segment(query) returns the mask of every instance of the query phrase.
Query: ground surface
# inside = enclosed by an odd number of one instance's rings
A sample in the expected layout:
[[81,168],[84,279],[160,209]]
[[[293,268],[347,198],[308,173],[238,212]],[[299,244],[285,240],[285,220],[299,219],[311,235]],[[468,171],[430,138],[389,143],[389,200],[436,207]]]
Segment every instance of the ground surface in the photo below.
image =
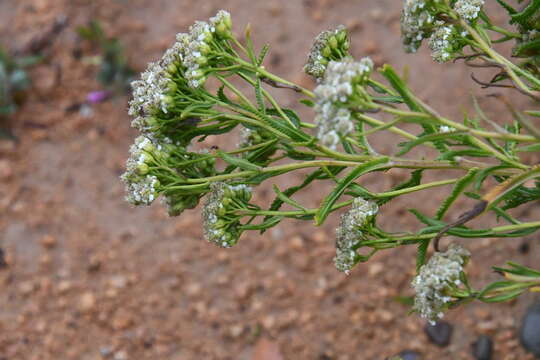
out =
[[[428,343],[423,331],[424,322],[407,314],[407,308],[392,299],[398,294],[410,295],[409,283],[414,269],[414,248],[379,253],[369,264],[361,265],[348,277],[336,271],[331,261],[334,253],[333,223],[315,230],[311,224],[285,223],[262,236],[246,234],[237,248],[220,250],[201,239],[199,210],[187,212],[180,218],[168,219],[159,206],[134,209],[123,201],[123,188],[118,179],[135,132],[129,128],[125,97],[94,106],[91,116],[65,110],[73,104],[84,101],[86,93],[100,88],[95,79],[95,67],[72,56],[80,42],[73,28],[93,18],[100,19],[110,34],[121,38],[133,65],[138,69],[159,56],[175,36],[196,19],[206,19],[222,7],[232,12],[236,30],[251,22],[257,43],[270,42],[274,48],[268,68],[311,87],[309,80],[299,74],[313,36],[328,27],[342,22],[352,28],[354,55],[371,55],[377,63],[409,64],[413,87],[443,113],[456,118],[469,103],[469,87],[477,94],[486,94],[469,82],[470,70],[458,64],[443,67],[433,63],[425,51],[413,56],[402,54],[399,37],[399,0],[308,0],[284,1],[222,0],[218,1],[0,0],[0,41],[14,49],[45,30],[59,14],[65,14],[71,23],[49,50],[49,60],[31,71],[36,83],[24,107],[13,120],[20,144],[3,143],[0,152],[0,246],[6,250],[9,267],[0,271],[0,359],[18,360],[171,359],[252,359],[255,346],[262,337],[276,342],[285,359],[382,359],[407,348],[421,351],[427,359],[471,359],[469,346],[478,334],[490,334],[495,340],[496,359],[528,359],[515,337],[520,318],[531,297],[523,297],[514,303],[491,306],[476,304],[451,312],[447,318],[456,327],[451,345],[442,349]],[[470,270],[479,286],[497,277],[487,269],[508,259],[532,266],[540,254],[538,237],[530,237],[528,254],[517,251],[523,240],[480,240],[468,246],[474,253]],[[408,199],[384,210],[383,224],[391,228],[414,228],[414,219],[404,211],[416,199]],[[388,187],[405,174],[370,179],[363,185]],[[429,211],[443,194],[432,192],[419,207]],[[280,98],[290,105],[297,101],[286,93]],[[395,145],[387,139],[380,139],[382,149]],[[306,194],[314,205],[321,195]],[[280,179],[285,184],[298,179]]]

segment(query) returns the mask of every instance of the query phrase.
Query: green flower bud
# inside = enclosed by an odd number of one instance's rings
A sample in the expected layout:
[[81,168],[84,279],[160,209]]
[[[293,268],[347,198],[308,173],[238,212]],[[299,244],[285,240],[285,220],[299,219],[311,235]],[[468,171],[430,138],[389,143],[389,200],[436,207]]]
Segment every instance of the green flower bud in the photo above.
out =
[[339,45],[338,42],[338,38],[337,40],[336,36],[332,36],[328,39],[328,43],[331,49],[337,49]]
[[338,42],[341,43],[345,42],[347,39],[347,33],[344,29],[343,31],[338,32],[337,37]]
[[219,23],[216,27],[216,34],[222,38],[226,38],[230,37],[230,31],[227,27],[225,23],[221,22],[223,23]]
[[326,58],[329,58],[331,56],[332,52],[331,48],[329,46],[325,46],[322,51],[322,55]]
[[169,81],[167,85],[168,90],[173,93],[178,89],[178,87],[176,83],[177,82],[171,81]]
[[178,69],[176,65],[174,63],[170,63],[167,67],[167,72],[172,75],[176,73],[177,73]]
[[208,63],[208,59],[204,56],[199,56],[201,57],[197,57],[195,61],[198,64],[202,66],[202,65],[206,65]]
[[205,43],[201,43],[199,47],[199,52],[204,55],[208,55],[211,51],[211,47],[207,44]]
[[149,165],[148,167],[147,163],[142,163],[137,166],[137,173],[142,176],[143,176],[149,173]]

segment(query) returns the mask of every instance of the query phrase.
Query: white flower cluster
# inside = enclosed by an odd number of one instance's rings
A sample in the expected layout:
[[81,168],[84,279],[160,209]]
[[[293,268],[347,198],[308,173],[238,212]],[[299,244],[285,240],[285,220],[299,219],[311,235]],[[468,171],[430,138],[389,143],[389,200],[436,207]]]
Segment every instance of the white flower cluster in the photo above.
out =
[[185,71],[184,77],[188,80],[188,84],[193,88],[201,86],[206,80],[205,70],[208,60],[206,56],[211,50],[210,44],[215,37],[226,38],[230,32],[231,24],[230,14],[222,10],[208,22],[196,22],[190,29],[190,34],[181,33],[177,34],[175,43],[167,50],[159,61],[150,63],[147,68],[141,75],[142,79],[132,82],[133,98],[129,104],[129,115],[135,118],[131,125],[143,132],[147,132],[157,125],[154,115],[161,113],[168,114],[174,101],[173,97],[178,87],[174,80],[179,71]]
[[349,47],[349,42],[347,38],[347,30],[342,24],[333,30],[328,30],[321,33],[316,37],[309,53],[307,62],[304,67],[304,72],[312,76],[318,80],[323,77],[328,63],[332,60],[334,51],[338,54],[334,57],[337,59],[343,58]]
[[420,315],[428,320],[432,323],[443,316],[443,312],[452,298],[448,293],[448,289],[461,285],[460,275],[470,255],[469,251],[455,244],[451,244],[448,250],[443,253],[435,253],[426,264],[421,267],[419,273],[412,282],[415,293],[414,308]]
[[484,4],[485,0],[459,0],[454,4],[454,9],[458,14],[462,18],[470,21],[477,18],[480,11]]
[[355,198],[349,211],[342,215],[339,227],[336,230],[336,255],[334,258],[334,262],[337,269],[348,274],[358,261],[359,256],[356,247],[362,238],[363,234],[362,230],[371,218],[377,214],[378,210],[377,204],[361,198]]
[[150,166],[155,162],[157,158],[162,158],[168,155],[163,151],[161,145],[155,143],[150,138],[140,135],[130,149],[130,156],[127,161],[126,165],[127,171],[120,177],[125,184],[126,194],[126,200],[130,203],[136,205],[149,205],[155,200],[158,195],[158,191],[160,184],[158,178],[154,175],[149,174]]
[[354,123],[351,118],[351,113],[345,106],[349,99],[353,94],[357,85],[364,85],[373,70],[373,61],[369,58],[364,58],[357,62],[349,58],[337,62],[333,61],[329,63],[322,82],[315,89],[316,103],[315,108],[316,116],[315,121],[318,127],[317,138],[321,141],[324,146],[335,149],[339,143],[339,134],[345,136],[354,131]]
[[442,26],[437,29],[432,35],[429,40],[429,46],[432,51],[432,59],[439,63],[443,63],[449,61],[452,57],[454,52],[453,47],[454,38],[456,34],[456,30],[454,26],[451,25],[447,26]]
[[204,236],[210,242],[222,247],[229,248],[236,244],[241,232],[237,227],[240,225],[238,217],[233,214],[234,210],[239,209],[239,205],[245,205],[251,197],[251,188],[243,184],[232,186],[222,182],[211,183],[211,191],[204,206],[202,211]]
[[206,67],[208,63],[208,59],[206,56],[212,51],[212,42],[215,37],[222,38],[227,38],[231,30],[231,19],[230,14],[226,11],[220,10],[215,17],[210,18],[209,22],[199,21],[191,26],[189,35],[181,35],[176,39],[185,44],[185,62],[186,70],[185,75],[190,87],[197,88],[204,84],[206,80]]
[[432,32],[433,27],[440,25],[441,23],[435,19],[435,17],[430,10],[430,4],[441,2],[441,0],[404,0],[404,5],[401,17],[401,31],[406,52],[416,52],[420,46],[423,40],[429,38]]
[[[404,6],[401,18],[401,30],[403,39],[403,43],[407,52],[416,52],[421,45],[424,39],[430,39],[430,46],[434,51],[432,57],[439,62],[444,62],[450,59],[457,49],[453,48],[450,39],[450,34],[456,34],[454,41],[459,38],[458,34],[463,37],[467,35],[466,31],[459,31],[452,25],[445,25],[444,16],[437,17],[441,12],[450,11],[452,10],[445,5],[445,0],[404,0]],[[462,18],[469,21],[476,19],[484,4],[485,0],[459,0],[453,5],[453,10]]]

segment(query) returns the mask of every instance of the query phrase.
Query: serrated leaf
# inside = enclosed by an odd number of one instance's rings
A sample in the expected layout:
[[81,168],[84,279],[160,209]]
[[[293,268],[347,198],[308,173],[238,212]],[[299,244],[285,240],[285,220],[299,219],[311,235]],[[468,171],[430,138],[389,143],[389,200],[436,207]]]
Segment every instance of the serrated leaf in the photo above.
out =
[[257,80],[255,86],[255,91],[256,99],[259,109],[258,109],[262,114],[266,114],[266,109],[262,93],[262,85],[261,81],[259,77],[257,77]]
[[340,181],[330,194],[324,200],[315,217],[317,226],[318,225],[322,224],[330,212],[335,203],[352,183],[359,177],[364,174],[375,169],[380,165],[386,163],[389,159],[385,157],[373,160],[363,164],[355,168],[346,176],[342,179]]
[[265,44],[261,50],[259,56],[257,60],[257,66],[261,66],[270,48],[270,46],[269,44]]

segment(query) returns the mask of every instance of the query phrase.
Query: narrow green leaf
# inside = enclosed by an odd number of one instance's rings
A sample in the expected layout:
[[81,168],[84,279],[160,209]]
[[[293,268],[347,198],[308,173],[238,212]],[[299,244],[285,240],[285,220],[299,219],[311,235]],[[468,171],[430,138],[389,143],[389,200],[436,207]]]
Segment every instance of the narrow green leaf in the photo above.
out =
[[385,163],[389,160],[386,156],[382,158],[376,159],[358,166],[342,179],[329,195],[324,200],[315,217],[317,226],[318,225],[322,224],[330,212],[335,203],[352,183],[360,176],[376,168],[380,165]]
[[441,220],[450,207],[466,188],[470,183],[474,181],[475,177],[478,173],[479,169],[473,167],[467,174],[457,181],[449,197],[445,199],[437,211],[435,217],[437,220]]
[[416,261],[416,270],[417,274],[419,272],[421,267],[425,264],[427,255],[427,251],[429,247],[430,243],[430,239],[426,239],[421,242],[418,247]]
[[217,155],[227,163],[231,165],[233,165],[239,168],[244,170],[259,171],[263,168],[254,164],[244,159],[232,156],[218,149],[217,154]]
[[279,199],[288,204],[298,209],[305,211],[307,211],[307,209],[303,206],[279,190],[279,189],[274,183],[273,188],[273,189]]

